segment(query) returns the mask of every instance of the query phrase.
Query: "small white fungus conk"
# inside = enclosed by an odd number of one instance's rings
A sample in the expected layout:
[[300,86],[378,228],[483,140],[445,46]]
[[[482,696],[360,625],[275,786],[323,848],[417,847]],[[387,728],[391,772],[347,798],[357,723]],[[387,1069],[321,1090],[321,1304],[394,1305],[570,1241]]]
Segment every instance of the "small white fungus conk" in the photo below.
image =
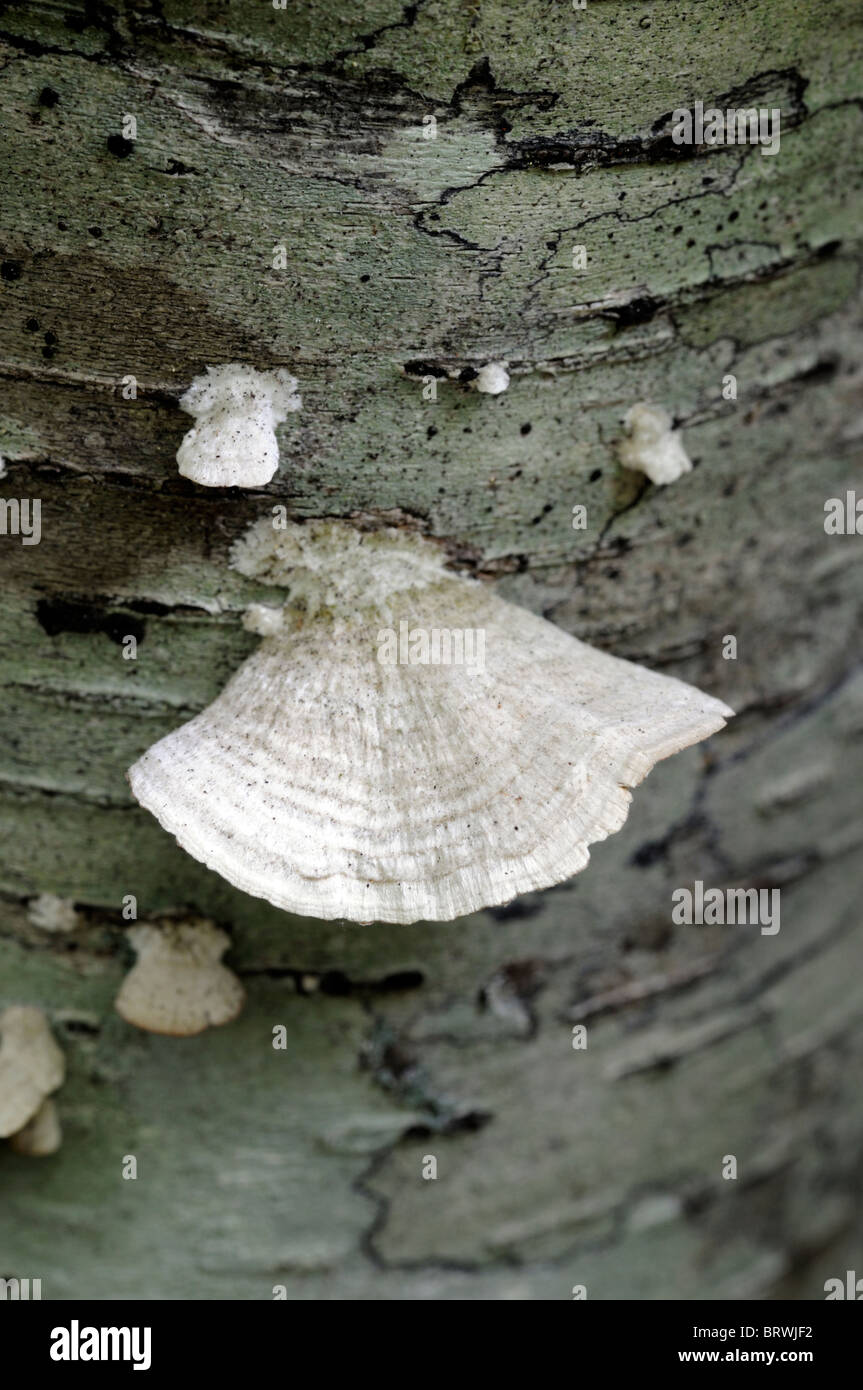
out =
[[475,382],[476,389],[480,392],[495,395],[502,393],[507,389],[510,383],[510,378],[504,363],[494,362],[485,365],[479,369]]
[[[620,829],[628,812],[630,793],[657,761],[719,730],[731,710],[687,684],[595,650],[531,613],[502,600],[488,586],[448,571],[442,546],[402,530],[361,531],[344,522],[311,522],[276,531],[265,518],[234,546],[233,565],[244,574],[290,590],[281,626],[256,618],[267,634],[210,707],[150,748],[128,772],[133,794],[188,851],[237,887],[287,910],[323,919],[401,922],[449,920],[561,881],[586,867],[589,845]],[[483,661],[424,660],[414,637],[439,633],[438,655],[458,653],[455,634],[482,633]]]
[[137,954],[136,963],[125,979],[115,1001],[115,1008],[122,1018],[142,1030],[173,1036],[192,1036],[209,1027],[228,1023],[237,1017],[244,1003],[245,991],[236,976],[221,963],[221,957],[230,945],[230,938],[207,918],[188,918],[157,924],[142,923],[128,930],[127,935]]
[[628,435],[620,443],[618,452],[621,463],[627,468],[645,473],[653,484],[668,485],[692,469],[692,464],[683,447],[679,434],[673,431],[671,416],[661,407],[645,403],[637,403],[628,410],[624,423]]
[[24,1129],[37,1114],[46,1098],[62,1084],[65,1074],[65,1059],[54,1038],[43,1011],[33,1006],[10,1006],[0,1016],[0,1137],[9,1137]]
[[278,469],[279,455],[275,427],[285,420],[288,413],[299,410],[302,404],[295,378],[283,369],[263,373],[245,365],[230,364],[207,369],[205,374],[195,379],[180,401],[181,408],[196,418],[197,423],[185,436],[177,453],[179,473],[203,485],[254,487],[268,483]]

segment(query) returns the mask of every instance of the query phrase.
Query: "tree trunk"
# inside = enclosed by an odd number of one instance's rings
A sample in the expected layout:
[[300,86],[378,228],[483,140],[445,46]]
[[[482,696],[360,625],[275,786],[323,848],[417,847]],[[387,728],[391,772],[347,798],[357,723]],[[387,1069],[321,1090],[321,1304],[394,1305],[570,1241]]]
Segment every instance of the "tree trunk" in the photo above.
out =
[[[12,1],[3,10],[2,448],[5,498],[41,500],[41,541],[3,534],[0,1001],[46,1009],[67,1057],[60,1152],[40,1160],[1,1150],[0,1276],[42,1278],[43,1298],[270,1298],[280,1285],[291,1299],[569,1299],[580,1284],[590,1298],[823,1297],[824,1279],[859,1266],[863,937],[859,933],[863,679],[859,668],[860,536],[826,534],[824,503],[859,485],[860,445],[860,13],[856,0],[704,0],[700,3],[432,0],[225,6],[199,0],[36,7]],[[591,643],[696,683],[738,711],[722,735],[659,766],[635,797],[629,821],[570,883],[454,923],[366,927],[292,917],[233,889],[180,850],[130,795],[123,773],[144,749],[211,701],[256,641],[239,623],[253,587],[227,566],[230,543],[280,501],[298,518],[380,513],[458,542],[466,560],[510,597]],[[118,1019],[112,1001],[131,961],[121,904],[131,894],[140,918],[185,908],[225,926],[249,999],[239,1022],[185,1041],[142,1034]],[[205,365],[238,361],[295,371],[305,405],[280,431],[282,469],[256,493],[201,489],[178,477],[174,453],[190,422],[176,400]],[[619,467],[614,452],[627,408],[644,399],[664,404],[681,428],[695,471],[665,489]],[[781,927],[674,925],[671,893],[694,884],[781,889]],[[781,147],[674,144],[669,113],[694,106],[781,109]],[[34,925],[32,899],[48,892],[75,903],[81,925],[63,934]],[[453,378],[496,359],[511,364],[508,392],[484,397]]]

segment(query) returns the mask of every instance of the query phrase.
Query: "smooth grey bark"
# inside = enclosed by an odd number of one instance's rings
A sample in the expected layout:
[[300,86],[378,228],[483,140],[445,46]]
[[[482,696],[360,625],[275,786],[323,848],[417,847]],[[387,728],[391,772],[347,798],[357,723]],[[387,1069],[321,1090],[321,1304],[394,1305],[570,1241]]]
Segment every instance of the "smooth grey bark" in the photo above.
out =
[[[591,1298],[822,1297],[824,1279],[860,1265],[861,829],[860,537],[825,534],[824,502],[860,485],[860,9],[851,0],[637,4],[430,0],[236,7],[167,0],[161,6],[5,6],[0,25],[3,187],[0,449],[7,460],[3,497],[41,499],[41,543],[0,535],[2,682],[0,709],[0,1000],[45,1007],[68,1057],[61,1152],[39,1161],[0,1151],[0,1276],[41,1277],[44,1298],[270,1298],[278,1285],[293,1299],[568,1299],[580,1284]],[[723,735],[662,765],[636,793],[629,823],[571,883],[456,923],[366,927],[293,918],[238,893],[186,856],[130,798],[123,771],[146,746],[210,701],[254,644],[239,616],[254,590],[226,567],[230,542],[279,501],[299,517],[381,513],[448,539],[507,595],[583,638],[703,686],[739,711]],[[130,958],[120,905],[132,893],[141,916],[192,908],[226,926],[250,998],[240,1021],[187,1042],[139,1034],[111,1006]],[[188,423],[175,402],[204,365],[235,360],[290,367],[301,380],[306,409],[281,429],[283,468],[256,494],[207,492],[178,478],[174,454]],[[665,404],[682,428],[696,471],[666,490],[620,470],[613,451],[627,407],[646,398]],[[695,102],[782,109],[782,148],[685,149],[669,140],[668,112]],[[781,889],[781,928],[673,926],[671,892],[695,882]],[[442,378],[431,402],[416,377],[507,359],[511,389],[492,401]],[[74,902],[82,925],[68,936],[36,928],[27,913],[43,892]],[[137,660],[122,659],[125,634],[138,637]]]

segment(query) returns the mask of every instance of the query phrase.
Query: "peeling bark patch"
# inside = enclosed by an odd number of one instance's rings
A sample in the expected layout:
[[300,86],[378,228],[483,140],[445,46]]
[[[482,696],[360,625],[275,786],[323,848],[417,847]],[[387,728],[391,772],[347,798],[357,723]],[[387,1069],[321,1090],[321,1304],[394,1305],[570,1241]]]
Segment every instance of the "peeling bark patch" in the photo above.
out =
[[358,45],[340,51],[336,56],[336,61],[344,61],[360,52],[367,52],[373,49],[382,35],[397,29],[410,29],[415,22],[421,6],[422,0],[417,0],[417,3],[405,5],[401,19],[392,23],[384,25],[370,33],[358,36]]
[[379,978],[360,980],[352,978],[344,971],[335,969],[321,973],[292,967],[261,967],[244,973],[272,979],[292,979],[300,996],[311,996],[318,993],[332,997],[356,996],[361,998],[379,994],[399,993],[420,988],[425,984],[425,975],[420,969],[407,969],[391,972]]
[[373,981],[359,982],[352,980],[341,971],[327,971],[320,977],[319,988],[322,994],[344,996],[352,994],[375,993],[394,993],[417,989],[423,985],[425,977],[421,970],[404,970],[395,972]]
[[604,316],[612,319],[619,329],[649,322],[653,319],[661,307],[661,302],[649,296],[639,296],[622,305],[605,311]]
[[143,642],[147,628],[143,621],[121,610],[107,611],[96,603],[78,599],[52,598],[37,601],[36,616],[44,631],[52,637],[65,632],[80,633],[102,633],[118,645],[122,645],[125,637],[133,636],[138,643]]

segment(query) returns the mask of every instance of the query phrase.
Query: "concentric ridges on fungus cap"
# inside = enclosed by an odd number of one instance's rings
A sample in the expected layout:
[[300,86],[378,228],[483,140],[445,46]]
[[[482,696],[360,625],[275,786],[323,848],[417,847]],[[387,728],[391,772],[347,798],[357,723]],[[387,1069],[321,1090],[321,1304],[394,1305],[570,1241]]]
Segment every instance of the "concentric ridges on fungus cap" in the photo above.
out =
[[436,586],[464,586],[466,582],[446,569],[447,554],[441,545],[414,533],[388,527],[364,532],[343,521],[312,521],[275,528],[268,517],[253,525],[231,550],[231,566],[249,578],[288,589],[292,606],[302,607],[310,616],[325,611],[346,615],[353,612],[388,611],[396,597]]
[[238,887],[284,909],[324,919],[401,922],[448,920],[564,880],[587,865],[590,844],[618,830],[627,816],[630,792],[657,761],[722,728],[728,707],[688,685],[597,651],[523,609],[508,604],[482,585],[457,579],[406,591],[394,604],[409,631],[472,629],[483,635],[483,659],[472,666],[380,661],[381,625],[370,620],[339,623],[336,640],[330,620],[299,622],[291,632],[265,638],[209,708],[147,751],[129,772],[133,792],[185,849]]

